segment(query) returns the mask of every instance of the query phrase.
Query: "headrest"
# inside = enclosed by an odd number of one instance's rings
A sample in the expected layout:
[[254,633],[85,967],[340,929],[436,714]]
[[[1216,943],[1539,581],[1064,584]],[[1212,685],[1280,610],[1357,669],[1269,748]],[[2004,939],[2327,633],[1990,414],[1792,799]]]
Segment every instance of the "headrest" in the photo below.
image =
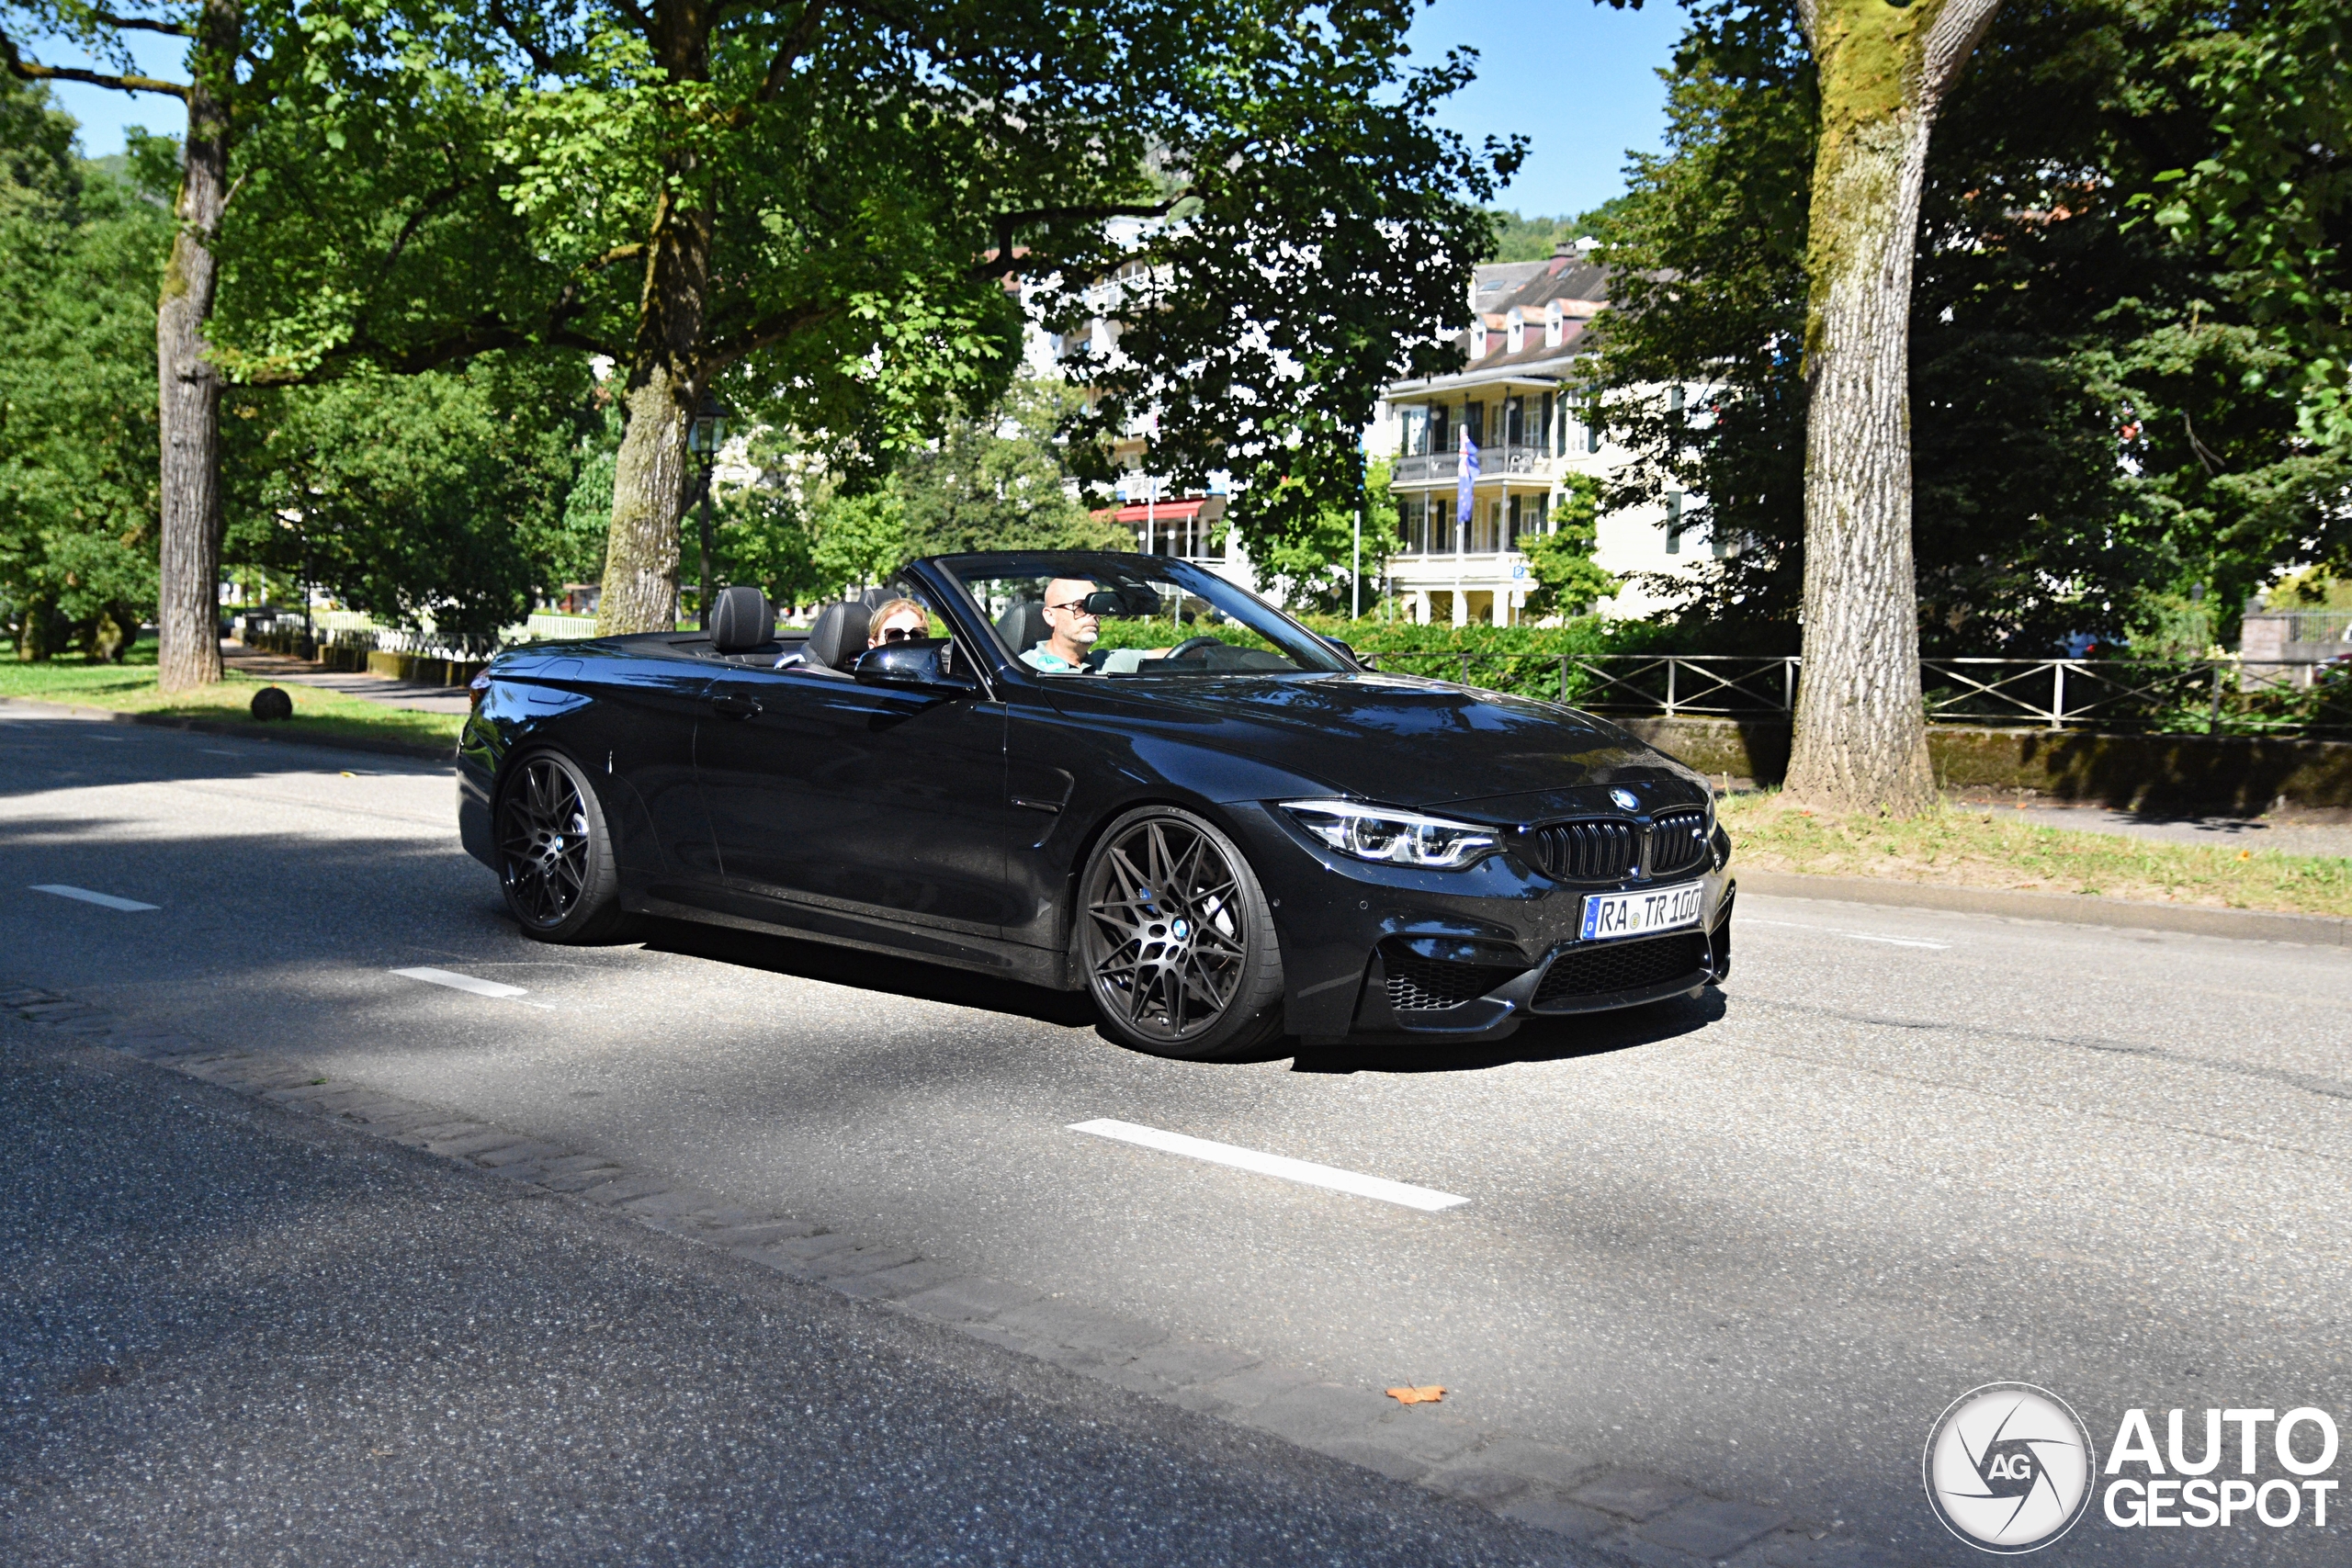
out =
[[707,626],[714,649],[718,653],[735,653],[766,645],[774,640],[775,613],[762,591],[754,585],[737,585],[721,590],[716,596]]
[[833,603],[821,613],[813,625],[807,644],[806,659],[833,669],[846,669],[866,650],[871,611],[863,603]]
[[1011,650],[1017,657],[1051,637],[1051,628],[1045,619],[1045,606],[1041,601],[1024,600],[1014,603],[998,620],[997,628]]

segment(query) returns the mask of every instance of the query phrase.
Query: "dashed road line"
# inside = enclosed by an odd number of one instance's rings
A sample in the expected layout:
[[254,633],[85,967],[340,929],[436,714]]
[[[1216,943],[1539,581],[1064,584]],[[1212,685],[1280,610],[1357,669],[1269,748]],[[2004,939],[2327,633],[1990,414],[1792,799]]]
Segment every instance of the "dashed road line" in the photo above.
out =
[[[526,988],[430,966],[394,968],[390,973],[494,999],[516,999],[529,995]],[[551,1004],[534,1002],[527,1005],[552,1010]]]
[[1068,1130],[1096,1135],[1304,1184],[1328,1189],[1428,1212],[1437,1212],[1469,1202],[1465,1197],[1316,1163],[1198,1138],[1114,1119],[1099,1119],[1069,1125]]
[[30,889],[116,910],[129,912],[159,910],[160,906],[65,885],[30,885]]

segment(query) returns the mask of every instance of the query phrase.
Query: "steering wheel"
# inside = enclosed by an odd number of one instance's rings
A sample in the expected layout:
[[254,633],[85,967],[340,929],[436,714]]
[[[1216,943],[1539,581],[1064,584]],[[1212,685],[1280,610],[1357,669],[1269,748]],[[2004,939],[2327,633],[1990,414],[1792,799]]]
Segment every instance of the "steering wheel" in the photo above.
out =
[[1203,635],[1189,638],[1170,649],[1168,652],[1162,656],[1164,660],[1173,660],[1184,657],[1193,650],[1223,646],[1223,639],[1211,636]]

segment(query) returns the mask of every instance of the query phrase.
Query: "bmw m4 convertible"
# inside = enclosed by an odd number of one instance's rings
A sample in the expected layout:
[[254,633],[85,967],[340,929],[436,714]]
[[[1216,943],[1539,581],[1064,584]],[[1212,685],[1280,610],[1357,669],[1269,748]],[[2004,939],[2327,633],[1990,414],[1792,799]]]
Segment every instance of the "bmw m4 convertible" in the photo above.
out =
[[633,914],[683,919],[856,947],[1090,994],[1109,1036],[1141,1051],[1200,1059],[1238,1056],[1285,1032],[1307,1043],[1495,1041],[1532,1015],[1588,1013],[1694,993],[1728,974],[1734,888],[1707,780],[1604,720],[1559,705],[1376,671],[1229,581],[1182,560],[1141,555],[1043,551],[934,557],[912,562],[886,591],[828,607],[807,632],[782,631],[756,587],[726,590],[702,632],[616,637],[508,650],[480,675],[459,749],[458,816],[467,850],[494,871],[523,930],[553,943],[610,940]]

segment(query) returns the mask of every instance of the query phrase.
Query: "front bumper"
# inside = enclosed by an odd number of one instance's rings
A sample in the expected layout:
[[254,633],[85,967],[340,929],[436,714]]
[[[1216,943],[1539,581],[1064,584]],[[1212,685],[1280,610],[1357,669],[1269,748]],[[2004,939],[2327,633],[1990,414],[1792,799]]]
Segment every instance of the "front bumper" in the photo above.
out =
[[1577,937],[1585,896],[1643,886],[1633,881],[1589,886],[1556,884],[1507,852],[1460,872],[1425,871],[1359,862],[1317,846],[1263,806],[1226,807],[1272,904],[1284,958],[1286,1030],[1314,1043],[1374,1040],[1490,1041],[1510,1035],[1528,1018],[1611,1010],[1693,993],[1728,975],[1734,885],[1726,848],[1695,870],[1703,886],[1699,925],[1657,936],[1585,942]]

